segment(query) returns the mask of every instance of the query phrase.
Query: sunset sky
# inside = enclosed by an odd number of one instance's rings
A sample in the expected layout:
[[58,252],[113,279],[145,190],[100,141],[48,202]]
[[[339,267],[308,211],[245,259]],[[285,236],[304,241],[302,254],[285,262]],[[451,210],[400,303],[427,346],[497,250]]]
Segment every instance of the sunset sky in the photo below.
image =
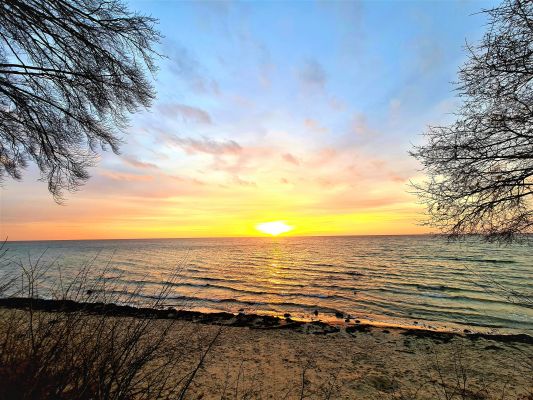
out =
[[27,169],[22,182],[5,181],[1,190],[1,235],[10,240],[240,236],[261,235],[254,227],[262,222],[283,221],[294,228],[290,235],[396,234],[427,232],[417,224],[424,210],[409,191],[408,181],[420,179],[419,165],[407,154],[412,145],[421,142],[426,125],[446,123],[459,103],[451,88],[459,65],[465,60],[464,40],[477,41],[484,30],[485,16],[474,13],[494,3],[477,1],[419,2],[257,2],[253,3],[217,2],[213,3],[132,1],[131,8],[160,19],[159,29],[164,36],[160,49],[168,58],[161,61],[155,84],[159,96],[151,109],[133,116],[119,156],[104,152],[88,183],[75,193],[66,193],[65,205],[56,205],[33,165]]

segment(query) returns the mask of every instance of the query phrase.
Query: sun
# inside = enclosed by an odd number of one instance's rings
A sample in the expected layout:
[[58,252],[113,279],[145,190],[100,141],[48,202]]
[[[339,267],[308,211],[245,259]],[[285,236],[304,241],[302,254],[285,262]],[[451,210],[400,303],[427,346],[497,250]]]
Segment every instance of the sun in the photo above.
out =
[[273,221],[271,222],[267,222],[256,225],[256,229],[261,232],[274,236],[291,231],[294,227],[286,224],[284,221]]

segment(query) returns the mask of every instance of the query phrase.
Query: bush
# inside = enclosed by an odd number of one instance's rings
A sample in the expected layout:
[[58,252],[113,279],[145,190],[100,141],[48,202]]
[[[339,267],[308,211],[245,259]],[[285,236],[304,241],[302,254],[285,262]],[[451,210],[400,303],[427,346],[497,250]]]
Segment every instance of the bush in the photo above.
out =
[[[59,304],[75,301],[80,304],[109,303],[128,303],[142,292],[142,286],[138,286],[132,293],[119,286],[119,277],[109,277],[108,271],[102,271],[95,277],[90,276],[91,262],[84,266],[76,277],[67,284],[61,278],[55,288],[43,284],[51,265],[41,265],[40,258],[35,264],[20,265],[21,277],[3,276],[2,294],[27,297],[29,301],[26,309],[0,309],[0,399],[158,399],[183,398],[207,352],[218,335],[203,342],[209,344],[200,360],[191,358],[184,345],[190,339],[188,333],[173,329],[176,321],[172,319],[156,319],[151,315],[139,318],[117,316],[105,311],[95,314],[82,307],[74,311],[66,312],[59,307],[58,312],[36,311],[32,304],[37,301],[37,293],[54,293]],[[178,268],[160,292],[146,296],[152,299],[150,307],[160,308],[178,274]]]

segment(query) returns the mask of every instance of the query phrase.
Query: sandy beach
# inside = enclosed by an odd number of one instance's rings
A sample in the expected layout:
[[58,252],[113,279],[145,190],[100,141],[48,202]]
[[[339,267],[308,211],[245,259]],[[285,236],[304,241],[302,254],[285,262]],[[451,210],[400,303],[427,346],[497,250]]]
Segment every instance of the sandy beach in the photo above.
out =
[[[178,388],[188,377],[193,377],[185,398],[192,399],[448,399],[498,399],[531,400],[533,389],[532,361],[533,353],[533,337],[526,335],[494,335],[442,332],[394,327],[372,326],[353,322],[334,325],[318,322],[306,322],[254,315],[221,313],[209,314],[187,311],[142,309],[125,306],[34,300],[33,305],[53,323],[67,314],[84,310],[86,320],[96,319],[105,310],[109,318],[118,320],[117,326],[127,325],[131,319],[149,318],[154,327],[154,338],[160,328],[171,326],[165,345],[172,347],[178,372],[172,378]],[[20,314],[20,309],[27,309],[28,299],[2,299],[2,306]]]
[[[483,338],[473,340],[463,336],[433,337],[422,334],[413,336],[403,329],[370,328],[365,332],[348,333],[344,327],[339,332],[316,334],[287,329],[252,329],[248,327],[223,327],[218,339],[194,382],[191,398],[219,399],[224,398],[244,398],[297,399],[301,398],[364,399],[390,398],[409,399],[429,399],[452,398],[451,393],[458,391],[462,399],[531,399],[533,386],[531,368],[532,344],[517,342],[505,342]],[[214,334],[219,327],[181,321],[177,326],[185,325],[186,329],[198,330],[200,335]]]

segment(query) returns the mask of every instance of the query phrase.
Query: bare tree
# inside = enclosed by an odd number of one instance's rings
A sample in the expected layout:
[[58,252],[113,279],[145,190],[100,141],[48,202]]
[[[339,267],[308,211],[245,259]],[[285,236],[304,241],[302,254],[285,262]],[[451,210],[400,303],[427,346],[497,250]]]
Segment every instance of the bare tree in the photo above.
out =
[[454,122],[447,126],[430,127],[426,135],[427,143],[415,149],[412,153],[422,164],[429,178],[425,183],[415,186],[422,200],[427,206],[430,218],[429,224],[454,237],[465,234],[480,234],[491,240],[512,240],[520,234],[531,233],[533,225],[532,195],[533,187],[533,0],[505,0],[501,5],[493,9],[482,11],[490,17],[487,30],[480,43],[475,46],[466,45],[470,57],[459,72],[458,93],[464,100]]
[[35,162],[56,201],[60,201],[64,190],[74,190],[89,178],[87,167],[93,164],[99,149],[118,151],[119,135],[126,126],[128,113],[149,105],[155,94],[147,76],[156,71],[154,46],[160,34],[153,28],[156,20],[130,12],[120,0],[1,0],[0,5],[0,178],[10,175],[13,179],[20,179],[22,169],[30,162]]

